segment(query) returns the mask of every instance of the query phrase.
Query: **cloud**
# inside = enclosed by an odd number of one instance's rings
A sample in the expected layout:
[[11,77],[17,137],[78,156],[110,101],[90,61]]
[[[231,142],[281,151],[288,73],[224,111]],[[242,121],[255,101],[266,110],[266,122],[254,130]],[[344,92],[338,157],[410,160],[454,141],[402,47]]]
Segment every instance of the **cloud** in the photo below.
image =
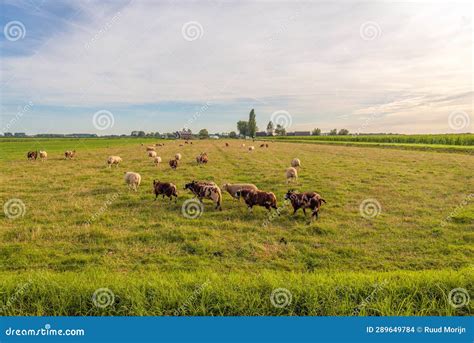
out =
[[[468,4],[437,3],[345,2],[334,4],[323,2],[192,2],[171,0],[161,2],[141,1],[113,2],[77,1],[65,9],[45,3],[39,10],[21,6],[16,19],[39,16],[27,26],[27,37],[31,37],[31,48],[15,50],[14,42],[1,42],[2,50],[11,51],[2,58],[2,121],[15,115],[17,107],[32,100],[36,105],[30,116],[57,116],[54,111],[62,114],[48,130],[57,132],[94,131],[90,118],[97,110],[106,109],[119,114],[111,133],[129,132],[129,128],[146,129],[151,121],[165,123],[155,130],[169,131],[181,127],[206,103],[212,103],[190,127],[194,130],[205,127],[211,130],[229,131],[234,128],[236,119],[247,117],[249,109],[255,106],[260,127],[265,127],[273,111],[286,110],[292,114],[294,129],[345,127],[355,130],[374,108],[385,113],[378,120],[380,131],[413,132],[450,131],[446,119],[451,110],[470,111],[472,106],[471,53],[472,44]],[[203,29],[196,40],[187,40],[183,35],[183,25],[189,22],[198,22]],[[374,40],[362,39],[360,29],[365,22],[375,22],[381,29]],[[53,30],[36,35],[42,17],[53,23]],[[37,132],[41,126],[23,123],[25,130]],[[72,130],[67,124],[73,116],[78,126]]]

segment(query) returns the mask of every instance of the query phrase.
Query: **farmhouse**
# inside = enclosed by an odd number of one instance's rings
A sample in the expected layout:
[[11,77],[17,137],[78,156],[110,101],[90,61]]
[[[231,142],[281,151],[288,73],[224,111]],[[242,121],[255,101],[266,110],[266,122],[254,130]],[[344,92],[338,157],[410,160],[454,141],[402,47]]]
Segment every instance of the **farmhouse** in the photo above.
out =
[[187,131],[183,131],[185,130],[181,131],[176,131],[176,136],[178,139],[182,139],[187,140],[192,139],[192,133]]

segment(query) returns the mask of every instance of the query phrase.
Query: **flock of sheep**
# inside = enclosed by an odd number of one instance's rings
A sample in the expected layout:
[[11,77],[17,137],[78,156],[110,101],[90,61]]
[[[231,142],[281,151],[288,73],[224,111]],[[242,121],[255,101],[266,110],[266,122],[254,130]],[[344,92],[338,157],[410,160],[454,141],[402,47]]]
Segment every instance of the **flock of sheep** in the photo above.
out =
[[[262,191],[252,184],[230,184],[228,183],[223,185],[222,189],[227,192],[234,198],[239,199],[243,198],[250,212],[254,206],[261,206],[270,211],[272,208],[277,210],[277,201],[274,193]],[[326,202],[317,192],[307,192],[301,193],[291,190],[285,195],[285,200],[290,200],[294,210],[293,215],[300,207],[306,215],[306,209],[311,209],[312,213],[311,219],[318,217],[318,213],[322,204]],[[221,190],[214,182],[206,181],[193,181],[185,185],[184,189],[190,191],[198,198],[201,203],[203,199],[211,199],[216,205],[216,209],[222,210],[222,195]],[[173,183],[154,180],[153,185],[156,200],[159,195],[166,196],[171,200],[174,196],[177,202],[178,193],[177,188]],[[131,190],[137,191],[142,179],[139,173],[129,171],[124,174],[124,181]],[[297,168],[301,166],[301,162],[298,158],[294,158],[291,162],[291,167],[286,169],[286,175],[287,183],[297,180],[298,174]],[[155,146],[147,146],[146,150],[148,157],[152,158],[155,165],[159,165],[162,161],[161,157],[157,155]],[[35,160],[39,157],[42,161],[46,160],[48,155],[46,151],[28,151],[27,156],[28,160]],[[108,156],[106,163],[109,168],[113,165],[117,166],[124,161],[120,156]],[[177,169],[182,156],[180,153],[176,153],[173,159],[169,160],[169,166],[173,169]],[[209,160],[207,152],[203,152],[196,157],[196,161],[198,165],[207,164]],[[65,159],[73,159],[76,155],[76,150],[64,152]],[[249,146],[247,151],[251,152],[255,150],[255,146]],[[260,148],[268,148],[268,144],[261,144]],[[164,146],[163,142],[155,145],[158,146]],[[185,141],[185,144],[192,144],[192,142]],[[229,143],[225,143],[226,148],[230,146]],[[245,149],[245,143],[240,146]]]

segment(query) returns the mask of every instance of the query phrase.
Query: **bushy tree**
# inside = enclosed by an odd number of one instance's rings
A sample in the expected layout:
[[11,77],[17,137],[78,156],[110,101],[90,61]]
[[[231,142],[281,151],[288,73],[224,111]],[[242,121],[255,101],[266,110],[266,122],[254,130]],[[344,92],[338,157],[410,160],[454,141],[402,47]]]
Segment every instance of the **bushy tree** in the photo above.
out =
[[319,136],[321,135],[321,130],[322,129],[316,128],[312,131],[312,135]]
[[232,131],[229,133],[229,137],[232,138],[236,138],[237,136],[236,132],[234,131]]
[[332,129],[329,133],[329,135],[337,135],[337,129]]
[[238,130],[240,135],[247,136],[248,134],[248,122],[244,121],[238,121],[237,124],[237,130]]
[[208,130],[206,129],[201,129],[198,134],[199,138],[203,139],[204,138],[208,138],[209,136]]
[[345,129],[340,129],[338,133],[338,135],[347,135],[349,134],[349,130]]
[[275,134],[277,135],[284,136],[286,135],[286,130],[282,125],[278,124],[277,125],[277,126],[275,130]]

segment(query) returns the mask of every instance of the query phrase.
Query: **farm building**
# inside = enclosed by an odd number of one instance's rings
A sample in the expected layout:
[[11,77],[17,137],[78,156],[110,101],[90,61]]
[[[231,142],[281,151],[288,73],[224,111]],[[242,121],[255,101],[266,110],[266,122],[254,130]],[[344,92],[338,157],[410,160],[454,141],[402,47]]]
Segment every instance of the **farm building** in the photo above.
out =
[[259,131],[261,132],[256,132],[256,136],[258,137],[267,136],[267,133],[264,131]]
[[182,139],[187,140],[192,139],[192,133],[187,131],[178,131],[176,132],[176,136],[178,139]]

